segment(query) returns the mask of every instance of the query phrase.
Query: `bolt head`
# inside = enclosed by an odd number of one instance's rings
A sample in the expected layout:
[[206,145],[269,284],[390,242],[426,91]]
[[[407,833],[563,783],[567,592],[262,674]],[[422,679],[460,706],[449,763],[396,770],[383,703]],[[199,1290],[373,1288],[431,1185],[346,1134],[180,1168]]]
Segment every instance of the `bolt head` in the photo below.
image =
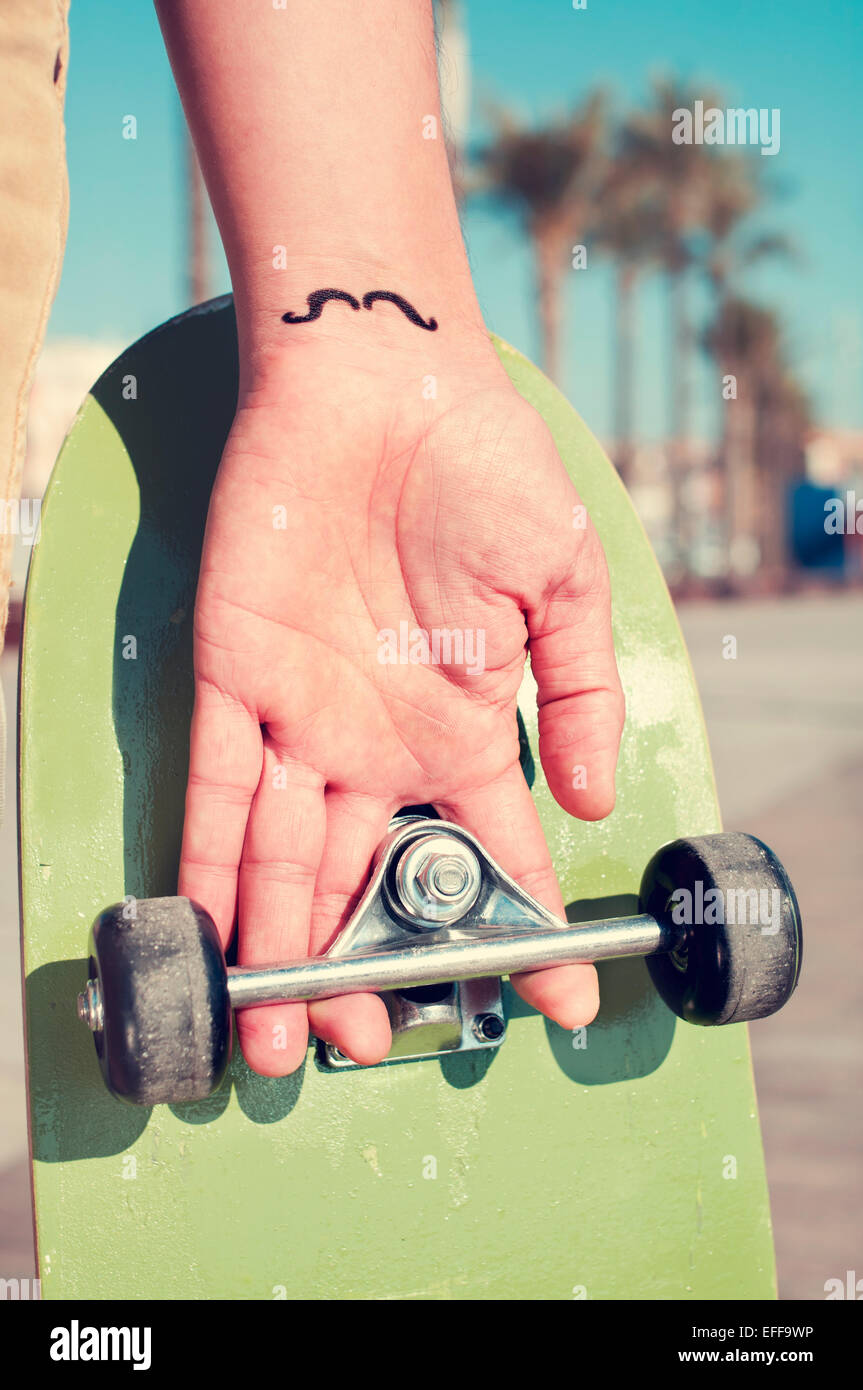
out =
[[503,1036],[505,1029],[505,1025],[502,1019],[496,1014],[478,1014],[473,1021],[472,1028],[475,1035],[481,1042],[498,1042]]
[[469,882],[469,870],[463,860],[453,855],[443,855],[431,852],[416,875],[426,893],[434,900],[445,902],[459,898],[464,894]]
[[396,866],[396,885],[400,905],[413,919],[420,919],[428,929],[457,920],[465,914],[475,902],[480,890],[482,879],[479,863],[471,848],[453,836],[444,834],[427,834],[407,846]]

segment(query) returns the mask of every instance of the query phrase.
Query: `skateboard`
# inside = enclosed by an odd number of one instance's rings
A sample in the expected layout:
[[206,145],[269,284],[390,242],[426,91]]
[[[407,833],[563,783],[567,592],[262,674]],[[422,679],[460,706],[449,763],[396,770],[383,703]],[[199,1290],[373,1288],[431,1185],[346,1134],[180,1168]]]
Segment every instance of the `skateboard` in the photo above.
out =
[[[44,1299],[756,1299],[776,1296],[769,1208],[746,1025],[735,1021],[773,1011],[794,987],[800,967],[800,925],[793,893],[773,855],[750,836],[722,836],[703,719],[684,643],[656,559],[615,471],[573,409],[536,367],[500,340],[495,346],[515,386],[544,416],[602,538],[613,579],[615,643],[628,706],[613,815],[593,825],[572,820],[551,798],[536,757],[535,688],[527,673],[520,699],[522,756],[563,891],[569,927],[550,918],[462,831],[416,810],[394,821],[357,914],[327,957],[248,973],[226,963],[205,912],[175,897],[192,704],[192,613],[208,498],[236,399],[237,347],[232,301],[224,297],[171,320],[126,350],[92,388],[62,449],[46,495],[25,598],[19,741],[22,926],[33,1183],[40,1284]],[[254,1075],[231,1040],[231,1008],[263,998],[306,998],[371,986],[383,990],[394,1022],[394,1054],[384,1065],[361,1069],[314,1041],[298,1074],[277,1080]],[[598,959],[602,1009],[590,1028],[567,1032],[528,1008],[501,977],[529,962],[585,958]],[[700,934],[672,919],[670,894],[707,883],[781,892],[781,928]]]

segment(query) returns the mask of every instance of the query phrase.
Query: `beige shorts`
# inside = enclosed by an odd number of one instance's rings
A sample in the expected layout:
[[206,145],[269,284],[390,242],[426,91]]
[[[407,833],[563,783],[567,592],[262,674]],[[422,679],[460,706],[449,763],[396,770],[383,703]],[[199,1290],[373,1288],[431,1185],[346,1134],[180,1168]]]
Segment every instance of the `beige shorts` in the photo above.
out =
[[68,56],[68,0],[2,0],[0,7],[0,509],[0,652],[7,623],[11,556],[17,527],[11,517],[19,497],[26,440],[27,409],[32,377],[59,276],[67,229],[68,199],[63,112]]
[[[68,193],[63,112],[68,56],[68,0],[0,0],[0,648],[2,652],[8,616],[11,561],[17,527],[13,513],[18,504],[26,442],[27,411],[31,382],[61,268],[68,217]],[[0,690],[0,815],[2,819],[7,735],[3,696]]]

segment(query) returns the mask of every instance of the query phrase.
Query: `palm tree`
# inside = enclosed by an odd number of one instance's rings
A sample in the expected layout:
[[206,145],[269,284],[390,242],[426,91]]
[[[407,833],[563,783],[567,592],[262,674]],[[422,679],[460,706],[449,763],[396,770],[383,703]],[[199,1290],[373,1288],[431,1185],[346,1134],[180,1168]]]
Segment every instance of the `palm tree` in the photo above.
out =
[[[760,562],[775,572],[785,567],[784,484],[799,458],[802,437],[809,422],[808,406],[787,365],[777,316],[769,310],[731,294],[725,296],[717,317],[705,335],[705,346],[714,354],[724,375],[736,378],[736,398],[728,402],[723,447],[726,523],[729,549],[730,579],[733,587],[740,587]],[[778,476],[773,467],[778,457],[784,464]]]
[[759,422],[768,393],[783,395],[790,382],[782,361],[779,327],[773,315],[734,294],[733,284],[744,271],[767,257],[795,254],[790,240],[780,233],[745,234],[746,220],[763,200],[765,192],[760,163],[751,155],[734,152],[717,159],[706,202],[704,222],[709,244],[703,266],[716,300],[715,320],[704,341],[714,352],[723,377],[735,377],[736,395],[724,400],[721,452],[725,480],[727,537],[732,571],[756,545],[762,557],[769,549],[775,561],[778,551],[771,539],[776,531],[784,532],[783,524],[764,530],[764,477],[759,454]]
[[563,279],[569,268],[572,243],[585,243],[593,227],[598,205],[598,193],[605,170],[606,106],[602,94],[594,94],[581,110],[538,129],[525,129],[509,111],[495,107],[491,113],[495,129],[493,139],[476,153],[477,192],[516,212],[534,251],[544,371],[553,379],[559,381]]
[[727,152],[715,160],[704,201],[703,220],[708,243],[703,259],[703,268],[717,300],[722,301],[730,284],[738,275],[765,258],[778,256],[795,257],[794,243],[782,233],[772,232],[746,236],[746,219],[763,205],[770,190],[762,177],[763,161],[749,153]]
[[706,104],[719,104],[716,95],[701,91],[697,94],[674,78],[655,79],[651,103],[645,111],[631,114],[621,135],[621,157],[636,166],[658,189],[659,207],[656,235],[659,243],[658,255],[668,281],[670,329],[669,350],[669,464],[672,487],[671,533],[675,549],[670,564],[671,578],[686,572],[689,546],[688,518],[683,505],[683,482],[689,467],[688,445],[691,432],[690,360],[695,341],[690,322],[688,301],[689,273],[696,261],[694,238],[703,225],[705,203],[715,157],[711,148],[700,144],[675,144],[672,138],[675,111],[692,107],[697,98]]
[[655,178],[635,159],[621,150],[610,167],[601,191],[599,216],[595,231],[596,245],[614,258],[616,280],[614,402],[613,413],[615,462],[624,481],[628,481],[631,471],[634,440],[634,419],[633,398],[635,342],[635,292],[639,279],[647,268],[661,262],[663,234],[661,191]]
[[810,403],[793,374],[780,357],[769,380],[762,383],[759,403],[756,445],[758,499],[758,515],[764,519],[772,518],[772,524],[762,524],[761,558],[763,570],[768,579],[784,584],[789,573],[788,522],[785,512],[786,490],[791,481],[800,477],[805,467],[805,440],[814,423]]
[[[688,273],[695,260],[693,236],[703,226],[705,206],[716,159],[711,147],[697,144],[674,144],[672,137],[674,111],[692,107],[697,94],[674,79],[664,78],[654,81],[652,104],[645,112],[632,113],[622,133],[622,157],[640,168],[644,176],[653,180],[661,193],[661,216],[658,231],[661,237],[661,260],[668,277],[671,327],[670,395],[670,435],[679,470],[685,463],[685,444],[690,431],[691,400],[688,369],[693,340],[687,303]],[[716,94],[698,93],[706,105],[719,104]]]

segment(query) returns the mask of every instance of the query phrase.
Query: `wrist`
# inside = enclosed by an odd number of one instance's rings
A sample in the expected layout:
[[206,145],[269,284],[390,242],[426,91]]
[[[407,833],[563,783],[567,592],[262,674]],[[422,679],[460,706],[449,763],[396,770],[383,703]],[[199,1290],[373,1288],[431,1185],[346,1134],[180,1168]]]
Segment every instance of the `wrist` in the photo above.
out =
[[333,373],[375,374],[392,388],[403,377],[408,383],[425,376],[502,372],[479,308],[465,258],[463,273],[372,259],[338,260],[315,257],[288,261],[259,276],[253,288],[235,283],[241,370],[241,398]]

